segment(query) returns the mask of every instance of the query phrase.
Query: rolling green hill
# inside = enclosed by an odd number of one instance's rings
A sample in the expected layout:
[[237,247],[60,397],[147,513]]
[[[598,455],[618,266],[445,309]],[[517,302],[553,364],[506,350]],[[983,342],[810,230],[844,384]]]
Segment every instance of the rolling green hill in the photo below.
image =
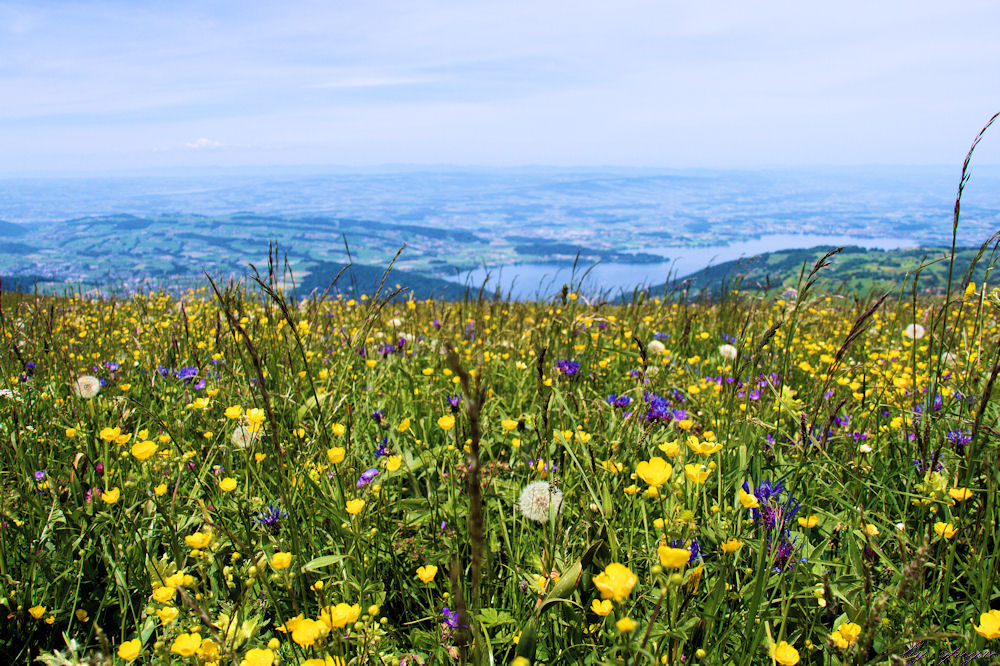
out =
[[[908,289],[912,287],[912,279],[920,266],[918,290],[924,293],[941,293],[947,286],[949,248],[939,247],[893,250],[868,249],[850,246],[829,258],[829,265],[819,272],[816,288],[829,292],[860,293],[901,288],[905,280]],[[670,287],[688,283],[692,292],[721,289],[724,285],[742,290],[796,288],[804,267],[806,276],[827,253],[837,249],[831,245],[805,249],[783,250],[718,264],[672,283]],[[954,269],[954,282],[960,281],[979,252],[979,248],[957,248]],[[978,262],[973,275],[974,282],[982,282],[991,263],[991,250],[986,250]],[[661,293],[668,285],[658,285],[649,290],[652,294]]]

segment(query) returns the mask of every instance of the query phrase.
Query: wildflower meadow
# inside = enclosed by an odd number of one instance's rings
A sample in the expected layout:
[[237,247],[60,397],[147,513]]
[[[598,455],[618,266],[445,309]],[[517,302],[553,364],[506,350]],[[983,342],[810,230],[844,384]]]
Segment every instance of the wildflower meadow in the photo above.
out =
[[1000,368],[1000,290],[990,282],[998,255],[995,238],[976,255],[977,266],[950,266],[946,293],[924,294],[916,271],[887,294],[851,294],[821,289],[836,252],[803,271],[794,287],[692,294],[683,286],[616,299],[589,298],[570,283],[550,301],[516,302],[480,292],[459,301],[416,300],[383,284],[369,294],[299,296],[275,261],[266,275],[180,293],[46,297],[5,292],[0,299],[0,654],[4,663],[241,665],[406,664],[823,664],[910,663],[931,658],[995,664],[1000,647],[999,413],[992,398]]

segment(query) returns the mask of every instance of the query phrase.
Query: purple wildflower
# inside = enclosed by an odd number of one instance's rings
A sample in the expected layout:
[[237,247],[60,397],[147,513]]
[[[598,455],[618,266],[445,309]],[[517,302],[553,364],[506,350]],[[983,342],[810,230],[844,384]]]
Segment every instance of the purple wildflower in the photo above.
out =
[[371,482],[378,473],[378,470],[375,468],[370,468],[361,474],[361,475],[356,483],[356,488],[360,488],[366,485]]
[[961,430],[950,431],[946,433],[946,440],[951,443],[959,455],[963,455],[966,447],[972,442],[971,432]]
[[287,511],[283,511],[281,505],[269,504],[267,508],[259,512],[252,522],[261,527],[274,531],[280,527],[279,523],[281,519],[288,516]]
[[557,361],[554,368],[562,372],[565,377],[573,377],[578,374],[580,367],[579,362],[571,359],[563,359]]

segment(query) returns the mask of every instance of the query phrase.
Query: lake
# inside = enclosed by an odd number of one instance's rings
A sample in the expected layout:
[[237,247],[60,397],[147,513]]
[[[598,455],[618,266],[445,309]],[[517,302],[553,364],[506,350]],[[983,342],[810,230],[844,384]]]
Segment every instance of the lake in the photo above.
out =
[[486,282],[487,291],[494,291],[499,284],[503,294],[510,293],[514,299],[545,298],[557,293],[565,283],[572,281],[576,285],[585,271],[590,268],[581,286],[583,293],[628,291],[639,285],[663,284],[670,277],[677,278],[692,274],[710,265],[785,249],[807,248],[824,245],[890,249],[917,247],[920,243],[904,238],[867,238],[842,235],[824,235],[775,234],[727,245],[695,247],[681,247],[663,246],[641,248],[641,252],[664,256],[662,263],[598,263],[594,265],[580,262],[574,277],[572,267],[548,262],[526,263],[478,268],[447,279],[454,282],[479,286]]

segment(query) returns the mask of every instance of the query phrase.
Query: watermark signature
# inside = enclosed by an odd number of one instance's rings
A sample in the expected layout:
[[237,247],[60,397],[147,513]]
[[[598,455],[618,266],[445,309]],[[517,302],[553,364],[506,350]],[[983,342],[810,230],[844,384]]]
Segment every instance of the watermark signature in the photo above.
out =
[[1000,652],[985,650],[970,652],[965,651],[959,648],[942,652],[936,652],[924,648],[925,641],[920,641],[899,656],[905,659],[907,664],[924,664],[924,665],[949,663],[970,664],[977,661],[1000,656]]

